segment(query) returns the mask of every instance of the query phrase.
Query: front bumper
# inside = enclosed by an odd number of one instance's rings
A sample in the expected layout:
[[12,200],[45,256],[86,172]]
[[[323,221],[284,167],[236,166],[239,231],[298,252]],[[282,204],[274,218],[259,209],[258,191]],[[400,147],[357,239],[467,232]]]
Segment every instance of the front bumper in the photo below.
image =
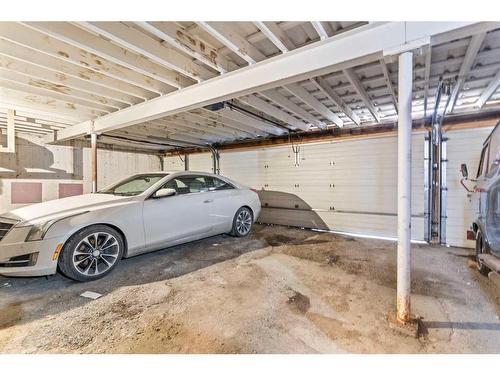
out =
[[63,242],[63,238],[57,237],[53,238],[45,239],[39,241],[25,242],[5,243],[4,240],[0,241],[0,264],[4,263],[8,263],[11,258],[34,253],[38,253],[35,265],[25,266],[15,266],[11,263],[8,267],[4,266],[0,266],[0,275],[7,276],[41,276],[54,274],[57,270],[57,258],[53,260],[55,250],[58,244]]

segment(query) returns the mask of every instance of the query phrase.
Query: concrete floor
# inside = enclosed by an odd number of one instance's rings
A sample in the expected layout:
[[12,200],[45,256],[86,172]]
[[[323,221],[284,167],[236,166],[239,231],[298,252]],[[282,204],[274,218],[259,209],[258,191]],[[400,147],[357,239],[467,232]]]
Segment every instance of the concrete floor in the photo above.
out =
[[[0,277],[0,352],[11,353],[340,353],[500,353],[500,293],[490,280],[471,268],[470,250],[415,245],[413,253],[413,311],[424,318],[424,335],[418,339],[407,337],[390,329],[386,320],[387,313],[393,308],[395,296],[395,244],[391,242],[363,239],[275,226],[258,226],[246,239],[219,236],[122,261],[116,270],[104,279],[86,284],[75,283],[58,274],[47,278],[9,279]],[[103,297],[94,301],[79,296],[88,290],[102,293]]]

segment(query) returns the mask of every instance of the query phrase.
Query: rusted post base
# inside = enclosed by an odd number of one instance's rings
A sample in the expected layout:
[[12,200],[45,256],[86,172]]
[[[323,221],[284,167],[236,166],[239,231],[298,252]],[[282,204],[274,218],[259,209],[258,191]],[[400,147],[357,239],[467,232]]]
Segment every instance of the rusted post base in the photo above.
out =
[[398,319],[395,311],[391,311],[388,315],[387,319],[389,324],[389,327],[398,332],[408,336],[418,338],[422,330],[422,325],[421,318],[412,316],[410,318],[406,323]]

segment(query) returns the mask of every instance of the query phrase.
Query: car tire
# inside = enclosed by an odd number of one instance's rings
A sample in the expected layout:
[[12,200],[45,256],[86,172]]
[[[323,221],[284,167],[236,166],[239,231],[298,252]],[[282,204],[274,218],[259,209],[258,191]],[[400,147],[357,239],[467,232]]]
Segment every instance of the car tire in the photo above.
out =
[[480,273],[486,276],[487,276],[490,270],[480,261],[479,256],[481,254],[483,254],[488,253],[488,249],[487,244],[482,233],[480,229],[479,228],[476,234],[476,258],[477,268]]
[[240,207],[236,213],[233,219],[232,229],[230,233],[232,236],[239,237],[245,237],[250,233],[253,222],[253,212],[247,207]]
[[124,252],[125,244],[123,237],[117,230],[105,225],[93,225],[82,229],[71,236],[64,246],[59,257],[58,262],[59,269],[65,276],[76,281],[85,282],[99,279],[108,274],[114,269],[122,257]]

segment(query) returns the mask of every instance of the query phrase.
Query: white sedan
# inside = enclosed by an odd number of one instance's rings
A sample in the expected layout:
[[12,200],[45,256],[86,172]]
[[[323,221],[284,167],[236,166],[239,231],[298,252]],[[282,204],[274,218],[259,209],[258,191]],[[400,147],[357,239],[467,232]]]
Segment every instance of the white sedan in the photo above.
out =
[[97,193],[65,198],[27,206],[0,215],[0,274],[7,276],[36,276],[54,274],[58,267],[64,275],[78,281],[87,281],[97,279],[109,273],[122,257],[128,257],[219,234],[229,233],[235,236],[246,236],[260,212],[260,202],[256,192],[222,176],[199,172],[154,172],[135,175],[103,189]]

